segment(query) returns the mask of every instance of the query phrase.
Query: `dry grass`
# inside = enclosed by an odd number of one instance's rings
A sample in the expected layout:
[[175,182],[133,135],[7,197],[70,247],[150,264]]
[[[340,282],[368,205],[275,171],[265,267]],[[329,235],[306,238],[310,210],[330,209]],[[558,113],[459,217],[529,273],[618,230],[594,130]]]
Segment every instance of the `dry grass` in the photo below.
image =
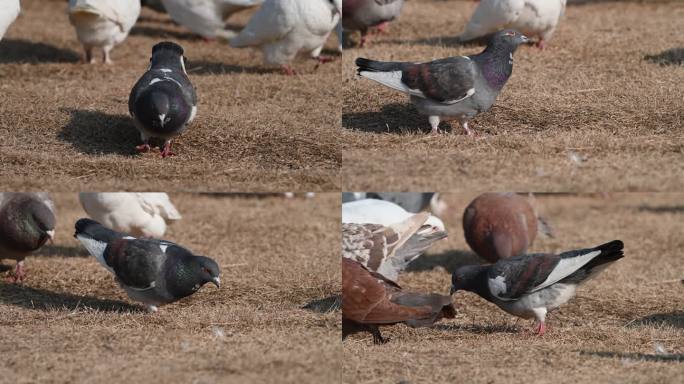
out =
[[[407,2],[400,20],[392,24],[389,34],[379,37],[366,47],[347,49],[343,56],[343,184],[346,190],[407,190],[438,189],[454,191],[477,189],[543,190],[548,191],[646,190],[678,191],[684,187],[681,170],[684,166],[684,103],[684,67],[675,63],[682,58],[678,49],[684,48],[684,2],[604,3],[569,6],[547,50],[543,52],[531,47],[521,47],[516,54],[513,75],[492,110],[477,117],[472,126],[485,137],[476,141],[464,135],[455,122],[450,134],[431,137],[426,117],[419,115],[403,95],[368,80],[355,78],[354,59],[360,56],[383,60],[424,61],[448,56],[477,53],[481,47],[459,47],[452,44],[477,3],[470,1],[415,0]],[[657,65],[662,59],[672,65]]]
[[[606,197],[576,196],[537,196],[539,207],[555,228],[556,239],[538,238],[531,251],[555,252],[599,244],[616,238],[625,241],[625,257],[578,290],[576,298],[548,316],[549,332],[542,338],[523,333],[532,324],[507,314],[473,294],[460,292],[453,297],[460,313],[455,320],[445,321],[430,329],[412,329],[404,326],[384,327],[382,333],[392,339],[387,345],[374,346],[369,336],[355,336],[344,343],[344,381],[351,383],[411,383],[446,382],[492,383],[497,382],[554,383],[606,382],[655,383],[679,383],[684,379],[684,314],[682,304],[684,285],[678,282],[683,277],[684,194],[623,194],[615,193]],[[476,194],[446,194],[449,211],[443,217],[450,237],[416,261],[411,270],[399,278],[404,288],[422,291],[448,292],[451,270],[462,264],[482,262],[468,249],[462,234],[461,219],[462,211]],[[670,355],[655,355],[655,348],[659,343]]]
[[58,208],[57,242],[27,260],[28,280],[22,287],[0,282],[0,356],[0,382],[22,383],[45,382],[65,383],[84,382],[181,382],[185,383],[248,382],[270,383],[335,382],[340,380],[341,358],[339,312],[319,315],[299,308],[307,302],[339,291],[339,250],[334,246],[339,240],[339,194],[320,194],[312,199],[256,198],[220,198],[187,194],[171,194],[172,199],[184,217],[170,228],[165,237],[188,247],[197,253],[213,257],[222,267],[222,286],[220,290],[208,284],[194,295],[150,315],[126,297],[111,275],[86,254],[72,237],[74,221],[84,215],[75,194],[53,194]]
[[[208,43],[193,37],[184,29],[171,23],[169,17],[144,8],[138,23],[127,40],[113,50],[114,66],[78,64],[82,50],[66,14],[65,1],[23,0],[22,15],[10,28],[0,45],[0,166],[0,188],[13,189],[167,190],[171,184],[174,190],[332,190],[339,188],[340,148],[336,139],[340,123],[341,102],[337,91],[340,83],[340,60],[316,68],[316,63],[303,56],[294,63],[303,75],[288,77],[262,66],[261,53],[250,49],[236,50],[219,41]],[[139,155],[133,150],[140,138],[128,115],[127,101],[131,87],[147,68],[152,45],[163,40],[176,41],[184,47],[189,61],[188,73],[199,95],[198,117],[174,144],[178,157],[162,160],[157,152]],[[235,27],[243,26],[251,14],[248,10],[228,20]],[[338,43],[331,37],[330,48]]]

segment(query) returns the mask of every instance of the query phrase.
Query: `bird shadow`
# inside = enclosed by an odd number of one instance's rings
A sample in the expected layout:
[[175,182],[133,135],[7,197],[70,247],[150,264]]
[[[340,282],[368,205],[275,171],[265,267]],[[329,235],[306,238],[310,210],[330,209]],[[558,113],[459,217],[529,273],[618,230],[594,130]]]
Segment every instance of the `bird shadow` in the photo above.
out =
[[189,32],[182,32],[165,29],[156,27],[144,26],[137,25],[131,29],[129,34],[135,36],[143,36],[156,38],[169,39],[181,40],[188,41],[197,41],[202,40],[200,36],[193,34]]
[[[384,105],[381,111],[343,113],[342,118],[342,126],[347,129],[373,133],[389,133],[398,134],[408,132],[430,132],[430,127],[426,117],[419,114],[413,105],[402,103],[393,103]],[[449,123],[442,123],[441,127],[443,128]]]
[[684,311],[674,311],[676,312],[664,313],[659,313],[650,315],[634,320],[630,321],[627,325],[632,327],[639,326],[663,326],[684,329]]
[[431,328],[443,331],[456,332],[466,332],[478,334],[510,333],[515,334],[520,333],[520,329],[516,326],[499,324],[495,325],[486,325],[470,324],[466,325],[454,324],[436,324]]
[[478,255],[470,251],[458,250],[453,250],[435,254],[424,254],[419,257],[410,263],[406,269],[407,272],[430,271],[437,267],[445,268],[450,274],[454,272],[459,268],[466,265],[478,265],[486,263]]
[[87,308],[104,312],[125,312],[134,313],[145,312],[144,308],[124,302],[116,300],[101,299],[94,297],[55,292],[43,289],[35,288],[22,285],[4,283],[0,283],[0,303],[13,305],[27,309],[47,311],[56,310],[67,308],[73,310],[80,308]]
[[659,213],[684,213],[684,205],[660,206],[654,206],[642,205],[638,207],[638,211],[644,212]]
[[89,254],[83,248],[79,247],[69,246],[49,245],[45,245],[38,251],[34,254],[35,256],[50,257],[65,257],[69,258],[74,257],[89,257]]
[[333,295],[328,297],[320,299],[316,299],[308,303],[301,308],[306,309],[313,312],[322,313],[327,313],[339,310],[341,309],[341,295]]
[[675,65],[684,65],[684,48],[672,48],[655,55],[645,55],[644,59],[653,63],[658,64],[662,66]]
[[3,39],[0,43],[0,63],[32,63],[47,62],[58,63],[77,62],[81,59],[80,55],[73,51],[43,43],[38,43],[20,39]]
[[140,143],[140,137],[138,132],[129,116],[103,113],[98,111],[74,109],[61,109],[62,112],[67,112],[71,115],[70,120],[57,135],[58,139],[69,143],[82,152],[90,155],[99,154],[139,155],[135,150],[135,146]]
[[654,362],[684,362],[684,354],[653,354],[633,353],[629,353],[606,351],[580,351],[580,355],[585,355],[601,357],[626,359],[635,360],[640,360]]
[[239,73],[262,74],[271,74],[279,71],[279,69],[263,67],[252,67],[236,65],[200,60],[189,60],[186,65],[188,73],[194,75],[211,75],[218,74]]

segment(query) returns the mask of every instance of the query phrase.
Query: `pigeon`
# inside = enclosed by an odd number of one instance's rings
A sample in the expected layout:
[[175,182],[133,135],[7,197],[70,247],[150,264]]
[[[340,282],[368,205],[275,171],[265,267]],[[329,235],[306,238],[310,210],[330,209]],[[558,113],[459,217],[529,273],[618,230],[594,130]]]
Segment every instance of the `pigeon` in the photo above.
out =
[[473,251],[486,260],[493,263],[502,259],[524,254],[534,241],[538,231],[549,237],[553,237],[552,231],[544,218],[538,216],[532,204],[525,198],[514,193],[486,193],[479,196],[468,205],[463,214],[463,228],[466,241]]
[[84,47],[85,55],[83,60],[87,63],[94,63],[93,49],[100,46],[103,50],[103,61],[107,64],[111,64],[110,53],[111,49],[125,40],[140,14],[141,7],[140,0],[69,0],[69,6],[68,10],[70,22],[75,27],[78,39]]
[[385,343],[389,340],[382,337],[378,326],[402,323],[412,327],[430,326],[443,318],[455,318],[456,310],[449,296],[434,294],[423,294],[406,292],[396,283],[375,272],[370,271],[359,263],[349,259],[342,258],[342,298],[343,340],[348,336],[357,332],[366,331],[371,333],[375,344]]
[[286,75],[293,75],[297,73],[289,64],[300,50],[308,52],[321,63],[331,61],[331,58],[320,55],[322,49],[328,37],[338,23],[342,6],[342,0],[265,0],[262,6],[253,16],[241,33],[230,41],[231,47],[242,48],[251,46],[260,47],[263,51],[265,62],[270,65],[279,65]]
[[0,10],[0,40],[1,40],[9,27],[17,18],[20,12],[20,0],[3,0],[6,2]]
[[439,193],[423,192],[424,193],[416,192],[342,192],[342,203],[365,199],[377,199],[392,202],[398,205],[407,211],[413,213],[417,213],[428,209],[438,215],[445,213],[447,206]]
[[145,304],[150,312],[156,312],[159,306],[177,301],[194,293],[207,283],[211,283],[220,289],[220,268],[213,259],[203,256],[197,256],[187,249],[169,241],[152,239],[141,239],[109,229],[90,219],[82,218],[75,223],[75,237],[93,257],[110,272],[114,274],[118,283],[131,299]]
[[237,35],[237,32],[226,30],[224,20],[239,11],[259,5],[264,1],[262,0],[162,0],[164,7],[170,16],[174,21],[207,40],[218,38],[229,40]]
[[569,251],[558,255],[548,254],[537,254],[523,255],[501,260],[492,265],[473,265],[461,267],[452,274],[451,295],[460,290],[470,291],[495,304],[503,310],[511,314],[526,319],[535,318],[534,332],[542,336],[546,331],[545,320],[547,313],[568,302],[575,294],[577,286],[595,276],[611,263],[623,257],[623,243],[618,239],[594,248]]
[[418,257],[428,248],[437,241],[447,237],[446,231],[437,229],[430,225],[425,225],[430,213],[425,212],[411,216],[402,222],[389,225],[342,223],[342,256],[358,262],[371,271],[376,272],[393,281],[397,281],[399,273],[406,269],[409,264]]
[[180,214],[170,200],[166,193],[101,193],[81,192],[79,198],[82,206],[91,218],[107,227],[116,231],[129,233],[133,235],[151,238],[160,238],[164,236],[168,224],[181,219]]
[[[414,215],[397,204],[393,202],[369,198],[347,202],[342,204],[342,223],[354,223],[361,224],[368,223],[384,225],[389,225],[403,221]],[[425,223],[441,231],[445,230],[444,222],[435,216],[431,214]]]
[[17,261],[12,281],[16,283],[21,282],[27,277],[24,268],[24,259],[33,252],[41,248],[48,240],[53,241],[55,232],[55,209],[54,204],[46,193],[0,193],[0,259],[12,259]]
[[183,48],[172,42],[160,42],[153,47],[150,67],[137,82],[132,89],[129,98],[129,111],[137,128],[140,132],[143,144],[135,148],[139,152],[145,152],[150,150],[149,139],[153,137],[163,138],[165,142],[161,154],[162,158],[175,155],[171,150],[171,142],[172,138],[182,133],[188,124],[192,122],[197,112],[197,94],[187,75]]
[[370,27],[375,27],[381,32],[385,30],[389,22],[395,20],[400,14],[405,0],[343,0],[343,26],[345,30],[354,31],[361,31],[361,36],[360,47],[364,46],[368,39],[368,32]]
[[477,55],[451,57],[424,63],[394,62],[383,62],[357,57],[358,75],[372,80],[394,89],[408,94],[411,101],[421,114],[428,115],[432,133],[439,133],[438,127],[441,119],[457,119],[469,135],[473,134],[468,126],[468,121],[480,113],[490,109],[512,73],[513,63],[513,54],[519,45],[528,41],[527,37],[513,30],[504,30],[495,34],[484,51]]
[[550,39],[555,30],[560,18],[564,13],[567,0],[482,0],[471,17],[463,33],[456,38],[463,43],[483,38],[499,30],[508,28],[517,30],[529,37],[538,37],[537,47],[544,49],[546,41]]

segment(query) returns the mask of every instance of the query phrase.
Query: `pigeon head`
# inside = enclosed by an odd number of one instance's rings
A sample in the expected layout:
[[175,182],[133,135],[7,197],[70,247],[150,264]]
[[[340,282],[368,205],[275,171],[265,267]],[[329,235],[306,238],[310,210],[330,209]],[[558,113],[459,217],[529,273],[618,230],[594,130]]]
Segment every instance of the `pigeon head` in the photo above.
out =
[[190,254],[175,262],[169,271],[172,276],[168,279],[167,286],[168,290],[177,298],[185,297],[194,293],[207,283],[211,283],[220,289],[220,269],[217,263],[213,260],[207,257],[201,256],[195,256]]
[[511,29],[507,29],[498,32],[493,35],[489,43],[489,46],[492,47],[505,50],[511,52],[515,52],[518,46],[522,44],[526,43],[530,40],[526,36],[517,31]]
[[160,137],[169,137],[178,132],[184,125],[191,114],[191,106],[184,100],[175,83],[167,81],[161,81],[154,84],[143,92],[139,97],[135,107],[135,115],[140,122],[143,122],[152,131]]
[[0,214],[0,232],[5,234],[5,242],[13,248],[19,250],[28,252],[36,250],[43,246],[48,239],[52,240],[54,236],[55,224],[55,217],[53,213],[47,205],[31,196],[17,196],[8,203]]
[[173,69],[185,72],[185,60],[183,48],[178,44],[171,42],[162,42],[155,45],[152,49],[151,66],[150,64],[150,69],[161,68]]
[[479,280],[480,281],[479,277],[482,273],[486,273],[487,266],[477,265],[469,265],[458,268],[452,275],[452,284],[450,292],[452,295],[459,290],[476,291]]

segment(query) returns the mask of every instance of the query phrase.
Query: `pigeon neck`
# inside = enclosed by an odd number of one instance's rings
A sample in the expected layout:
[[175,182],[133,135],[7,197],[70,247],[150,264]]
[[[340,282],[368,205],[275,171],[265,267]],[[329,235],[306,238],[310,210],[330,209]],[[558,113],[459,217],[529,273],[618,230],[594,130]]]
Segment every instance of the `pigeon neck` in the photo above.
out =
[[201,281],[200,277],[193,265],[192,261],[186,258],[177,261],[171,266],[167,272],[167,289],[175,298],[180,298],[188,296],[200,289],[205,282]]
[[513,51],[509,47],[489,46],[483,52],[475,57],[475,60],[479,65],[482,71],[484,77],[490,87],[497,90],[501,90],[511,75],[513,66]]

